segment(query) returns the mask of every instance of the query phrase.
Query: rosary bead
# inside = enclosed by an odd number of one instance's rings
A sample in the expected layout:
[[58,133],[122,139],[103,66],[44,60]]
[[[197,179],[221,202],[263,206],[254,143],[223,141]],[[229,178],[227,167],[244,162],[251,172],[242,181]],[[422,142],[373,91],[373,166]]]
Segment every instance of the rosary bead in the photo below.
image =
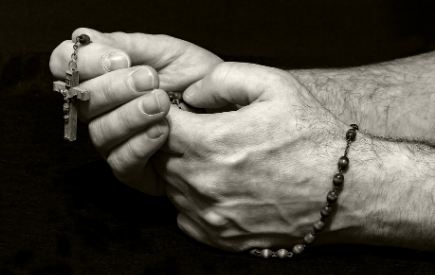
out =
[[332,211],[332,207],[324,206],[321,210],[321,215],[324,217],[329,217]]
[[344,182],[344,178],[343,174],[339,173],[336,173],[333,178],[333,183],[335,186],[339,186]]
[[360,130],[359,129],[358,125],[354,124],[349,125],[354,129],[356,130]]
[[166,93],[168,94],[168,95],[171,100],[175,100],[176,99],[181,100],[182,98],[182,97],[181,93],[175,92],[170,92],[172,91]]
[[330,191],[327,196],[327,201],[330,203],[334,203],[337,199],[338,198],[338,194],[334,191]]
[[88,35],[84,34],[81,35],[77,38],[79,38],[79,42],[83,45],[86,45],[90,43],[91,41],[90,37]]
[[318,232],[323,230],[324,226],[325,223],[323,221],[319,220],[320,221],[316,221],[313,225],[313,228],[315,232]]
[[292,250],[292,253],[295,254],[301,254],[304,250],[305,246],[304,248],[304,245],[300,244],[296,245],[295,245]]
[[267,258],[271,258],[273,253],[272,252],[270,249],[262,249],[260,253],[261,257],[267,259]]
[[338,165],[340,168],[344,170],[345,169],[346,169],[349,163],[349,159],[345,156],[343,156],[339,158]]
[[284,259],[288,257],[288,251],[285,249],[281,249],[277,251],[276,252],[276,256],[277,258]]
[[347,131],[346,135],[346,139],[352,141],[355,139],[356,135],[356,131],[353,129],[351,129]]
[[306,244],[310,244],[313,243],[315,239],[315,235],[312,234],[314,233],[309,233],[304,237],[304,241]]
[[257,249],[252,249],[250,252],[250,254],[254,256],[258,256],[258,255],[260,251]]

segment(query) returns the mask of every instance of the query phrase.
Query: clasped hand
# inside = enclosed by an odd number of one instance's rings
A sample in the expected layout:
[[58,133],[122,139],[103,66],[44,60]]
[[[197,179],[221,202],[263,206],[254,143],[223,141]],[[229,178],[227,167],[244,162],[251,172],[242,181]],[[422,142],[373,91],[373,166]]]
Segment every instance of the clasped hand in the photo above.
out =
[[[331,177],[336,170],[336,159],[342,154],[345,144],[342,137],[348,127],[330,113],[289,73],[278,69],[251,64],[225,63],[215,55],[190,43],[166,36],[114,33],[105,35],[90,29],[78,29],[73,34],[73,39],[82,33],[89,34],[94,43],[79,49],[78,65],[82,81],[80,86],[91,91],[91,101],[80,103],[79,117],[89,124],[90,136],[95,147],[107,161],[120,181],[143,192],[154,195],[166,194],[179,210],[178,225],[185,233],[199,241],[228,251],[241,251],[254,247],[290,247],[300,240],[319,216],[319,210],[324,204]],[[236,105],[238,110],[209,114],[198,114],[179,110],[171,104],[165,91],[184,91],[183,100],[190,105],[199,108],[214,109]],[[72,46],[71,41],[65,41],[53,52],[50,65],[53,75],[63,78]],[[348,220],[337,214],[334,223],[336,231],[351,226]],[[323,239],[323,243],[332,242],[332,237]]]

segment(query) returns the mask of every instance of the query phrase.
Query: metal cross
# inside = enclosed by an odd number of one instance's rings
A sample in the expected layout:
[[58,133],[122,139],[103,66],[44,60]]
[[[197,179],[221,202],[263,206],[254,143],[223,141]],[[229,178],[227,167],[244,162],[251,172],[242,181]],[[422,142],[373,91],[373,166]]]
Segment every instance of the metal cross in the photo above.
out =
[[64,103],[63,107],[64,115],[64,139],[70,141],[74,141],[77,136],[77,110],[78,104],[77,99],[84,101],[88,101],[90,97],[89,91],[78,87],[79,83],[79,72],[76,70],[67,70],[65,82],[59,81],[55,81],[53,84],[53,90],[61,93],[64,97]]

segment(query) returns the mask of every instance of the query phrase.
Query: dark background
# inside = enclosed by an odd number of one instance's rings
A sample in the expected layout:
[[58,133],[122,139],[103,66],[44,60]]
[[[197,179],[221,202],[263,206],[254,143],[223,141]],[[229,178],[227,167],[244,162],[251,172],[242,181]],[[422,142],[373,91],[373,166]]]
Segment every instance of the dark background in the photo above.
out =
[[0,274],[387,274],[435,274],[434,253],[397,248],[339,244],[308,249],[302,257],[290,261],[264,260],[245,254],[231,254],[201,244],[185,236],[178,228],[175,221],[177,211],[165,197],[151,197],[133,190],[117,181],[90,143],[86,125],[79,124],[78,140],[72,144],[63,140],[62,96],[52,91],[52,78],[48,68],[49,53],[63,40],[70,39],[72,31],[79,27],[88,27],[107,32],[113,31],[163,33],[190,41],[212,51],[226,60],[243,61],[288,68],[333,67],[357,66],[417,54],[435,49],[435,1],[324,1],[320,0],[254,1],[156,1],[1,1],[0,10]]

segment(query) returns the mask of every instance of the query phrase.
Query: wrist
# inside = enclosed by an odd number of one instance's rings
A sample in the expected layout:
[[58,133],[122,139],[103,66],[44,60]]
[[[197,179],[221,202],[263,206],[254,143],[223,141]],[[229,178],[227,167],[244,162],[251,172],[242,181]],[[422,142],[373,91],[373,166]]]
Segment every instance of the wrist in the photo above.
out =
[[289,71],[292,75],[300,81],[323,106],[347,124],[355,123],[370,134],[390,138],[413,140],[424,140],[433,143],[435,135],[435,127],[433,127],[433,119],[435,115],[435,110],[432,106],[435,98],[434,88],[435,78],[434,56],[432,52],[430,55],[410,58],[381,64],[342,69],[310,69]]
[[428,148],[422,153],[421,148],[415,149],[415,145],[385,141],[369,137],[359,133],[358,138],[354,143],[349,155],[351,165],[347,174],[341,198],[338,202],[338,215],[342,212],[343,219],[341,223],[331,224],[331,231],[335,241],[340,242],[359,243],[363,244],[389,246],[397,246],[415,249],[435,250],[433,227],[435,221],[433,208],[435,181],[435,160],[433,150]]
[[[308,69],[304,70],[294,70],[289,72],[302,83],[310,92],[326,109],[330,111],[341,120],[347,124],[354,123],[358,124],[363,129],[368,129],[362,124],[361,117],[361,106],[354,103],[356,96],[354,95],[350,96],[347,92],[355,90],[354,84],[352,80],[352,73],[351,69],[344,70],[320,69]],[[361,105],[361,100],[357,100]]]
[[[314,167],[310,171],[303,174],[307,176],[306,182],[312,183],[310,190],[311,198],[305,208],[310,209],[308,217],[308,212],[304,212],[305,227],[300,231],[304,232],[312,230],[313,224],[321,218],[320,210],[327,204],[326,198],[329,191],[333,189],[333,176],[339,172],[338,161],[345,153],[347,142],[345,137],[347,132],[351,127],[338,120],[330,121],[321,119],[329,116],[325,115],[318,118],[318,122],[311,125],[310,130],[310,140],[315,141],[310,144],[310,150],[309,155]],[[353,147],[361,140],[367,137],[358,131],[356,137],[351,144],[347,155],[350,160],[349,168],[343,172],[345,180],[343,184],[338,187],[338,200],[331,204],[332,212],[330,216],[324,220],[324,229],[320,232],[313,245],[322,245],[334,243],[358,243],[355,239],[355,233],[362,228],[361,224],[362,208],[361,196],[370,195],[366,193],[355,197],[349,196],[349,194],[355,193],[358,186],[354,183],[364,177],[363,173],[366,168],[353,159],[357,154],[354,150],[361,150]]]

